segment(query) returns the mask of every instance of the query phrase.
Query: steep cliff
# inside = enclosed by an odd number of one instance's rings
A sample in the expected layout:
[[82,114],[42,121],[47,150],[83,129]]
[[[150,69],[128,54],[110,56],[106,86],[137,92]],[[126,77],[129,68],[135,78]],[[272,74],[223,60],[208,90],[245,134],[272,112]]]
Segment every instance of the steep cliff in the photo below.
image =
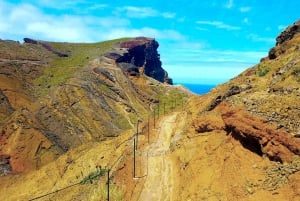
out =
[[148,76],[153,78],[161,82],[165,82],[172,85],[172,79],[168,77],[168,73],[162,68],[162,64],[160,60],[160,56],[157,51],[157,49],[159,46],[158,42],[151,38],[141,37],[137,37],[137,38],[119,43],[113,50],[113,52],[107,53],[106,56],[115,60],[118,64],[118,66],[131,75],[139,75],[139,72],[141,72]]

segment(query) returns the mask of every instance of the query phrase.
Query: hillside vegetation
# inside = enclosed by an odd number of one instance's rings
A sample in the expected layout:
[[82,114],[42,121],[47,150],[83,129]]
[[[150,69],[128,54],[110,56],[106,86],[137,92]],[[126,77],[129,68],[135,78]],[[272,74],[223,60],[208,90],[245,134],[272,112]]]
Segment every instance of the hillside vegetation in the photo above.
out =
[[21,44],[9,41],[0,41],[0,135],[0,190],[0,200],[106,200],[109,192],[111,200],[206,200],[210,201],[225,200],[270,201],[300,200],[300,100],[300,20],[290,26],[277,37],[275,47],[271,48],[268,56],[261,59],[260,63],[246,70],[228,82],[218,86],[205,95],[199,96],[192,95],[181,87],[169,85],[173,81],[162,68],[157,51],[158,43],[153,39],[142,37],[131,39],[123,39],[93,44],[56,43],[26,39],[27,43]]

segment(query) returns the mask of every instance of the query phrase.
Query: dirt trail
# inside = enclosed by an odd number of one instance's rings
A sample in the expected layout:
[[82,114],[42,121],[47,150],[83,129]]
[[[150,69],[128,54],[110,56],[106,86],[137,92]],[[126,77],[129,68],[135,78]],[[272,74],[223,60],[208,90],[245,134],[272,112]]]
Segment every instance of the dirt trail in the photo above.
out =
[[148,148],[149,159],[148,160],[148,175],[139,199],[141,201],[165,201],[172,200],[174,185],[173,169],[173,165],[171,159],[168,154],[172,135],[176,127],[176,118],[179,113],[172,113],[172,114],[163,118],[160,122],[158,130],[157,129],[158,135],[157,140],[152,144]]

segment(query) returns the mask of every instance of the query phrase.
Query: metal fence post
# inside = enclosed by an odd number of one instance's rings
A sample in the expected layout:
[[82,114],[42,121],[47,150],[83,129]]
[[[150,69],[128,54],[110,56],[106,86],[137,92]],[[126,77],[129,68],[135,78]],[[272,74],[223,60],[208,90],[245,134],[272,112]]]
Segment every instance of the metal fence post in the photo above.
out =
[[107,201],[111,200],[110,199],[110,169],[108,169],[107,176]]
[[138,131],[139,133],[138,129],[140,120],[137,120],[137,126],[136,139],[136,144],[135,148],[137,151],[138,145]]
[[160,107],[160,102],[158,102],[158,117],[159,119]]
[[133,164],[134,162],[133,167],[133,178],[135,178],[136,174],[136,149],[135,148],[136,144],[136,140],[134,137],[134,146],[133,147],[134,155]]
[[150,141],[150,117],[148,115],[148,144]]
[[155,108],[153,112],[154,118],[154,129],[155,127]]

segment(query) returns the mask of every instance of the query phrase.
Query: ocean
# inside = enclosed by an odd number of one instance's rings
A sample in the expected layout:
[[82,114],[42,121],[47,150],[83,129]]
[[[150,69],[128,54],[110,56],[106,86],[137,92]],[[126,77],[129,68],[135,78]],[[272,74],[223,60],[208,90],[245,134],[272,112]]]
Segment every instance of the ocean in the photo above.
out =
[[200,95],[208,93],[212,88],[216,87],[216,85],[211,85],[195,84],[181,83],[177,83],[175,84],[179,84],[184,86],[196,94]]

